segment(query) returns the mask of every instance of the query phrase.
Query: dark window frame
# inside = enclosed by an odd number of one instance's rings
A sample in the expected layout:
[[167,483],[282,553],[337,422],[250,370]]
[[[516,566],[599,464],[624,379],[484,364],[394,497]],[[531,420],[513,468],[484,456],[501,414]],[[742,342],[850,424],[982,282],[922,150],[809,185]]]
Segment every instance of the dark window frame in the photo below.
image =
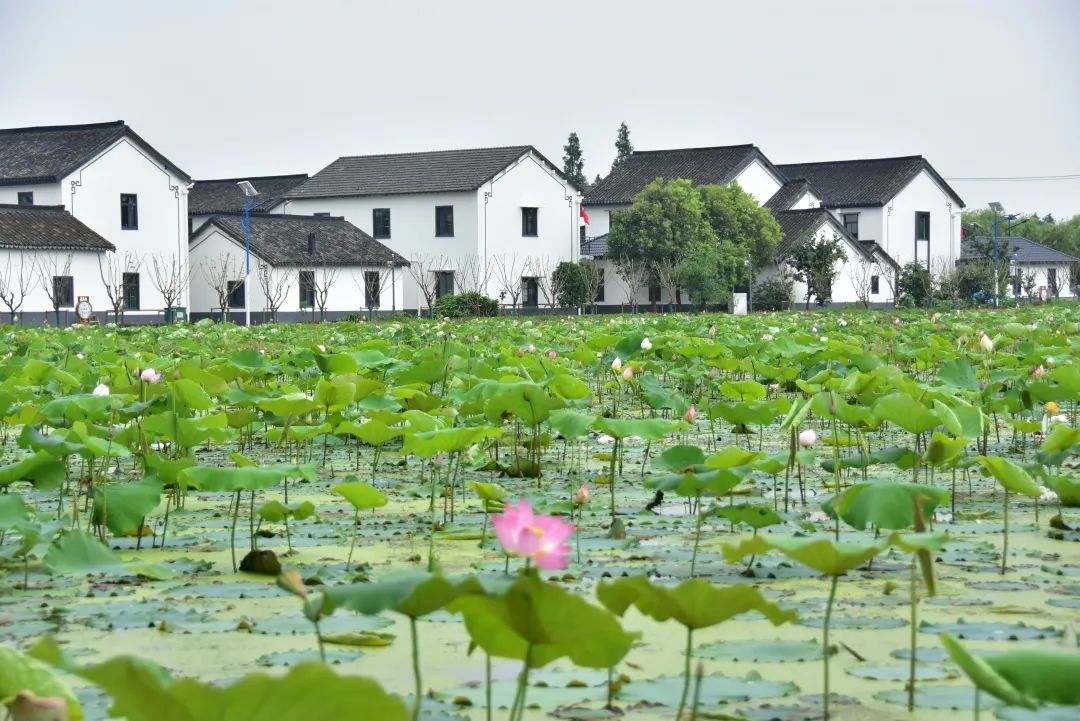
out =
[[605,300],[606,268],[602,267],[597,267],[598,275],[598,285],[596,295],[594,301],[598,303],[606,301]]
[[872,275],[870,279],[870,291],[871,295],[876,295],[880,294],[880,276],[876,275]]
[[391,239],[391,208],[372,208],[372,237],[376,239]]
[[648,298],[650,303],[660,303],[662,296],[662,287],[659,285],[648,285]]
[[140,310],[141,300],[140,276],[138,272],[124,272],[122,276],[122,286],[123,308],[126,310]]
[[443,205],[441,206],[435,206],[435,237],[454,237],[454,205]]
[[34,203],[34,191],[23,191],[17,193],[17,204],[20,206],[32,206]]
[[522,237],[538,237],[538,207],[521,207]]
[[447,295],[454,295],[454,287],[455,279],[453,270],[446,270],[442,271],[434,271],[436,276],[436,299],[440,298]]
[[244,279],[227,281],[227,304],[229,310],[245,308],[245,304]]
[[[855,239],[859,240],[859,213],[842,213],[842,221],[846,231]],[[854,230],[852,230],[852,225],[854,226]]]
[[53,276],[53,296],[56,308],[65,308],[74,307],[74,280],[72,275],[63,275],[61,276]]
[[1047,284],[1047,297],[1058,297],[1060,294],[1060,290],[1057,277],[1058,275],[1058,267],[1048,267],[1046,272]]
[[315,307],[315,292],[314,271],[310,270],[300,270],[298,273],[299,307],[303,309]]
[[381,289],[381,274],[377,271],[364,271],[364,281],[365,307],[372,309],[376,309],[380,307]]
[[120,193],[121,225],[121,230],[138,230],[138,203],[137,194],[127,193]]
[[522,292],[522,307],[539,307],[540,302],[539,281],[535,276],[524,276],[521,278]]
[[[931,239],[930,227],[931,213],[928,211],[915,211],[915,240],[929,242]],[[920,234],[920,230],[925,228],[925,235]]]

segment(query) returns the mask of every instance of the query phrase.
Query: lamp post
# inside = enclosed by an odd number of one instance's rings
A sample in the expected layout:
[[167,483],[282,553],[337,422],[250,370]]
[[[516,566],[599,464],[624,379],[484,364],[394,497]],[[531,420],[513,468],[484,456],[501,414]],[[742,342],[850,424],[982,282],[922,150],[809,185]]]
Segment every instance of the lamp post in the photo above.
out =
[[244,285],[245,327],[251,327],[250,309],[250,218],[251,210],[256,207],[255,198],[259,193],[249,181],[244,180],[237,183],[244,196],[244,207],[242,221],[245,243],[245,268]]
[[1014,220],[1018,217],[1014,214],[1005,215],[1003,205],[999,202],[995,201],[988,204],[994,215],[992,226],[993,247],[994,259],[994,303],[995,307],[1000,307],[999,260],[999,230],[1001,222]]

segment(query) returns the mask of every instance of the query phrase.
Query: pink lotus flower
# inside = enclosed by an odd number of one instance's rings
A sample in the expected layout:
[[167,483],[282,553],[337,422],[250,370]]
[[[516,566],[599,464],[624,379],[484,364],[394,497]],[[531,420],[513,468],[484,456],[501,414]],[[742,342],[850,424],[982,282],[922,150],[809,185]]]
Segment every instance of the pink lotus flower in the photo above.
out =
[[894,325],[896,326],[900,326],[902,323],[901,319],[897,318],[895,319],[894,320]]
[[646,351],[650,350],[652,347],[652,343],[648,337],[644,337],[640,344],[641,350]]
[[549,359],[553,360],[557,358],[558,354],[556,351],[552,350],[547,353]]
[[690,423],[694,423],[698,415],[698,412],[695,405],[691,405],[685,414],[685,419]]
[[1045,374],[1046,371],[1044,365],[1039,365],[1034,369],[1032,373],[1036,380],[1041,380]]
[[816,444],[818,437],[816,431],[813,429],[806,429],[799,434],[798,439],[799,445],[804,448],[809,448]]
[[778,392],[780,389],[780,385],[777,383],[773,383],[768,386],[768,390],[771,392]]
[[574,526],[552,516],[535,513],[526,499],[519,499],[517,506],[506,504],[503,513],[492,515],[492,523],[497,537],[507,554],[529,558],[538,568],[548,570],[567,568],[570,547],[565,543],[573,533]]
[[622,367],[622,359],[616,356],[612,362],[611,367],[612,371],[617,373],[621,371]]
[[110,390],[108,386],[104,384],[100,384],[94,388],[92,392],[93,396],[106,396],[110,395]]
[[141,381],[151,384],[157,383],[161,378],[161,374],[152,368],[147,368],[141,372],[140,377]]
[[536,348],[534,344],[529,344],[527,348],[528,352],[532,353],[536,352]]
[[589,490],[587,486],[583,484],[577,490],[574,496],[574,504],[579,506],[588,503],[589,499]]
[[628,381],[632,380],[634,374],[632,366],[628,365],[622,370],[622,376],[623,380]]
[[18,692],[8,706],[13,721],[67,721],[69,717],[67,701],[63,698],[58,696],[38,696],[28,690],[23,690]]
[[715,367],[711,367],[710,370],[709,374],[711,379],[715,379],[717,378],[719,374],[719,370]]

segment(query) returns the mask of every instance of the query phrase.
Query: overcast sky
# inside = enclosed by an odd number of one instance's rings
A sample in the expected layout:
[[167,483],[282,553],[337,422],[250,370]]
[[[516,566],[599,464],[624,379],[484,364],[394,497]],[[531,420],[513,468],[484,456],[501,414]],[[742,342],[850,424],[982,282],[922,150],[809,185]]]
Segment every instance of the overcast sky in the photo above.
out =
[[[124,120],[194,178],[315,172],[340,155],[532,143],[558,165],[570,130],[582,136],[588,178],[609,170],[617,125],[625,119],[637,149],[756,143],[774,163],[922,154],[946,177],[1080,175],[1080,0],[916,0],[714,1],[414,0],[262,0],[258,2],[109,0],[31,2],[0,0],[0,127]],[[1040,182],[954,182],[969,208],[999,199],[1011,211],[1080,215],[1080,178]]]

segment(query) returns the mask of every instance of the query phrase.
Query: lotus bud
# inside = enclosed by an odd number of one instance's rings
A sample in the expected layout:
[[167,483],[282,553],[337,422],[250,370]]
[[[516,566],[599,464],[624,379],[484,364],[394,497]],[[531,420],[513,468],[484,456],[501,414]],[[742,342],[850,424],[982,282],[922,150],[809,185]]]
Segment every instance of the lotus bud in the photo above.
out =
[[709,336],[715,336],[717,330],[715,324],[711,324],[708,329],[708,332]]
[[68,721],[69,717],[67,701],[63,698],[58,696],[41,697],[28,690],[23,690],[18,692],[8,706],[13,721]]
[[558,354],[556,351],[552,350],[548,352],[547,357],[551,360],[553,360],[557,358]]
[[983,331],[980,331],[980,335],[978,340],[979,346],[984,352],[989,353],[993,352],[994,348],[993,340]]
[[93,396],[106,396],[110,395],[110,390],[108,386],[104,384],[100,384],[94,388],[92,392]]
[[1055,364],[1055,359],[1052,357],[1047,357],[1045,360],[1045,365],[1050,368],[1053,368]]
[[1032,373],[1036,380],[1041,380],[1045,374],[1045,369],[1043,365],[1039,365],[1034,369]]
[[534,344],[529,344],[527,348],[528,352],[530,353],[534,353],[536,352],[536,348]]
[[842,327],[846,327],[848,324],[846,320],[842,319],[840,321],[840,326]]
[[777,383],[773,383],[768,386],[768,390],[771,392],[778,392],[780,389],[780,385]]
[[617,373],[621,371],[622,367],[622,360],[616,356],[612,362],[611,367],[612,371]]
[[688,409],[685,414],[685,420],[690,423],[695,423],[698,413],[695,405],[691,405]]
[[809,448],[815,445],[818,439],[817,432],[813,429],[806,429],[801,432],[798,437],[799,445],[804,448]]
[[433,464],[436,468],[440,468],[444,465],[445,461],[445,454],[440,453],[433,457]]
[[811,330],[813,334],[817,334],[818,332],[818,327],[815,325],[813,325]]
[[899,326],[902,325],[902,322],[900,318],[895,318],[893,323],[894,323],[895,326]]
[[652,348],[652,344],[648,337],[644,337],[640,344],[641,350],[646,351],[650,350]]
[[519,357],[523,357],[525,353],[525,349],[520,347],[517,350],[517,356]]
[[589,499],[589,490],[587,486],[583,484],[577,490],[574,496],[574,504],[579,506],[588,503]]
[[632,380],[634,375],[632,366],[628,365],[622,370],[622,376],[623,380],[628,381]]
[[161,380],[161,374],[157,372],[152,368],[147,368],[141,372],[140,379],[145,383],[154,384]]
[[717,378],[719,374],[719,370],[715,367],[711,367],[710,370],[709,374],[711,379],[715,379]]

